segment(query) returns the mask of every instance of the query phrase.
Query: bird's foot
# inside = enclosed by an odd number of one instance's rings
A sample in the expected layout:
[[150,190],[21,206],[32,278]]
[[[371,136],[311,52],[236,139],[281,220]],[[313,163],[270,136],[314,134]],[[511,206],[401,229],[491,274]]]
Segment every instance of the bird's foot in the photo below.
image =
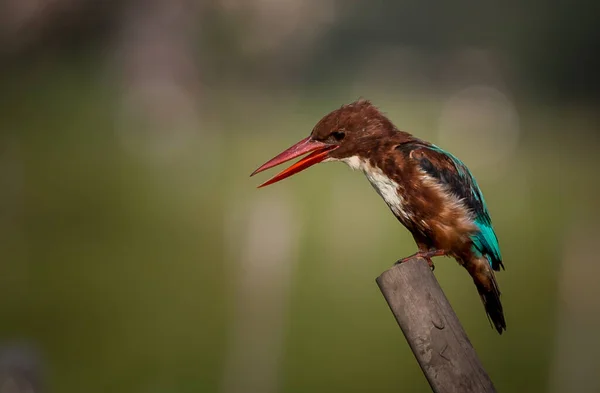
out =
[[429,251],[419,251],[412,255],[399,260],[394,264],[398,264],[406,262],[411,259],[420,257],[426,260],[432,271],[436,269],[431,258],[437,256],[443,256],[447,254],[445,250],[431,250]]

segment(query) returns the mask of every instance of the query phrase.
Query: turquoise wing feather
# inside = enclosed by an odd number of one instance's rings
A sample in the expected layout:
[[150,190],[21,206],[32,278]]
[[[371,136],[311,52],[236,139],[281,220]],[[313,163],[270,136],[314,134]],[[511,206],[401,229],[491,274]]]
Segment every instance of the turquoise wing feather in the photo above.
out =
[[450,171],[445,168],[439,168],[434,166],[431,161],[424,159],[428,162],[421,162],[421,168],[430,175],[446,185],[450,191],[462,199],[467,206],[473,213],[475,217],[475,223],[480,230],[472,236],[473,244],[473,251],[477,254],[485,256],[494,270],[499,270],[504,267],[500,251],[499,245],[483,195],[475,179],[465,164],[452,154],[434,145],[424,142],[418,147],[427,149],[439,156],[445,157],[446,161],[450,161],[455,170]]

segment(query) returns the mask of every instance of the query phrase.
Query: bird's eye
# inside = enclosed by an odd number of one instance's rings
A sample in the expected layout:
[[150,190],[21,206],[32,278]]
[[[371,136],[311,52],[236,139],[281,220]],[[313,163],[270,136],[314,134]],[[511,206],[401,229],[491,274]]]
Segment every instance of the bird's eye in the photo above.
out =
[[331,137],[337,141],[339,142],[340,141],[344,139],[345,135],[346,134],[342,131],[335,131],[331,133]]

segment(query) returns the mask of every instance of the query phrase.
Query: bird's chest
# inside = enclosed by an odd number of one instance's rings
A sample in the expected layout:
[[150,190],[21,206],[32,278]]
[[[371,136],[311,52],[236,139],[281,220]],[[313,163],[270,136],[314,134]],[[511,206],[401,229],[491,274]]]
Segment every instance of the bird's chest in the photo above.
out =
[[395,180],[388,176],[379,168],[357,157],[351,157],[344,160],[351,168],[361,170],[379,195],[383,198],[386,203],[395,215],[404,222],[410,222],[411,218],[410,210],[407,205],[406,200],[399,191],[399,184]]

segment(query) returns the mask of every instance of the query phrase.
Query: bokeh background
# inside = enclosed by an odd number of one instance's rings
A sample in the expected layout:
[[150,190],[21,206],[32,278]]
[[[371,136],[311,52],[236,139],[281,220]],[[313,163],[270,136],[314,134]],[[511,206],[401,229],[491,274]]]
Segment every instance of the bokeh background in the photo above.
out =
[[414,253],[414,242],[363,177],[341,164],[322,164],[289,180],[261,190],[254,188],[270,174],[247,178],[256,167],[306,135],[324,114],[361,96],[371,99],[400,128],[440,145],[461,158],[479,179],[495,224],[507,270],[499,274],[509,330],[502,337],[490,328],[470,277],[450,259],[437,259],[436,274],[499,392],[599,392],[600,353],[599,212],[600,39],[598,2],[529,2],[302,0],[1,0],[0,11],[0,337],[4,362],[36,373],[40,391],[69,392],[429,392],[429,387],[373,279],[399,258]]

